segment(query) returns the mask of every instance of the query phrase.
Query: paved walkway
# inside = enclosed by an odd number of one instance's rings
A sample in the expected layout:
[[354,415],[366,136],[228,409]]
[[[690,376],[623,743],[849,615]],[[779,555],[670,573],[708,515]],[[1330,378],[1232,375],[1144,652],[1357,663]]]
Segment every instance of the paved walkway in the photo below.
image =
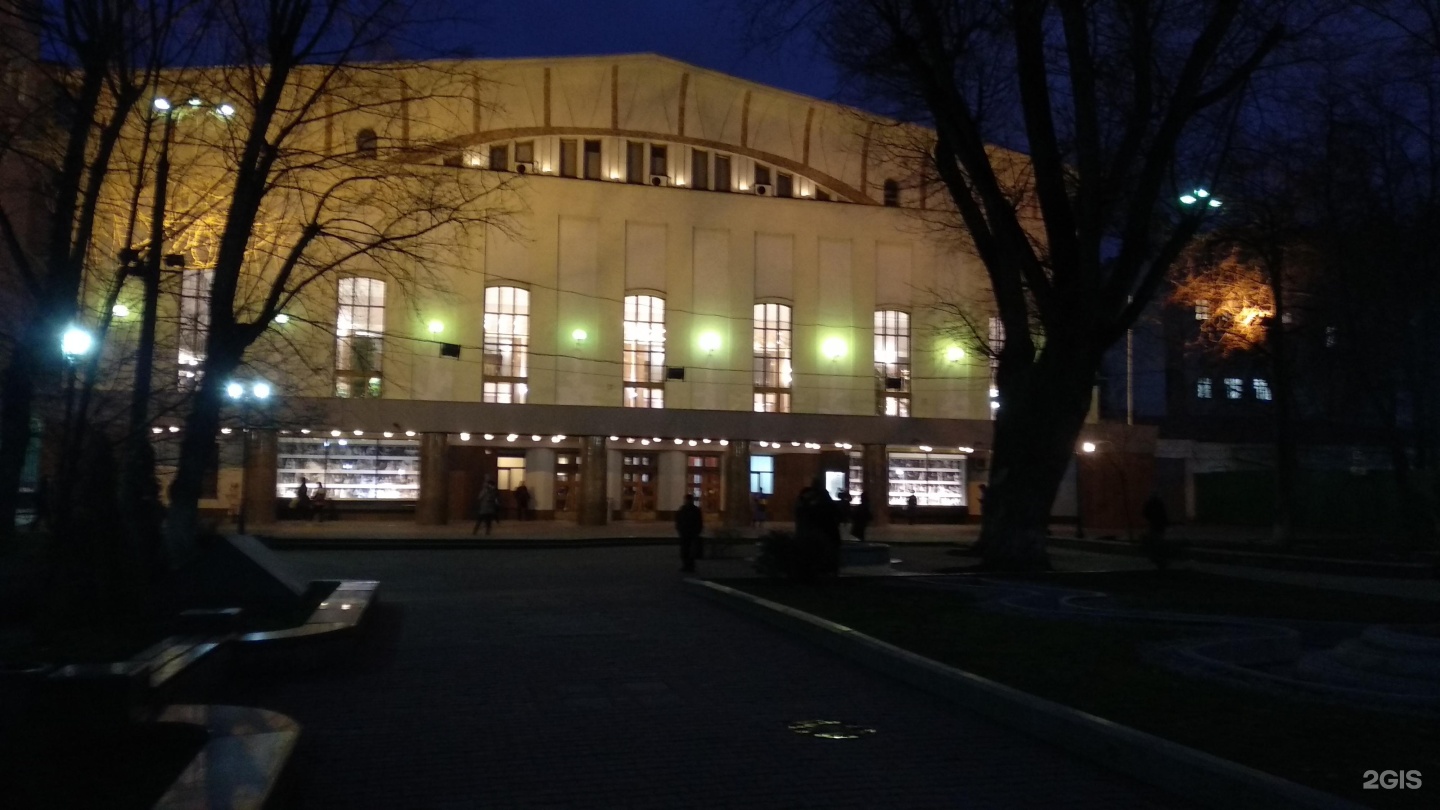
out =
[[[1174,807],[1177,802],[1153,791],[683,592],[673,547],[629,547],[544,550],[310,551],[282,553],[305,576],[375,577],[384,582],[376,632],[351,669],[237,686],[221,698],[283,711],[304,725],[296,807],[405,810],[514,807],[647,808],[695,807],[1104,808]],[[792,734],[788,724],[820,718],[876,729],[857,740],[829,740]]]

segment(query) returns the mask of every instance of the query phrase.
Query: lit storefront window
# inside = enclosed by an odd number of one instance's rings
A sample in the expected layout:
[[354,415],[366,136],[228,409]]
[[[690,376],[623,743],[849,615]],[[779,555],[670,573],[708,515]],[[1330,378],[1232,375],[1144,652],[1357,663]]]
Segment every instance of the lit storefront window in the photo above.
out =
[[385,499],[414,500],[418,497],[420,449],[419,441],[394,439],[284,438],[279,443],[278,453],[277,496],[292,499],[298,494],[299,477],[305,477],[312,497],[317,484],[324,485],[327,499],[340,500]]

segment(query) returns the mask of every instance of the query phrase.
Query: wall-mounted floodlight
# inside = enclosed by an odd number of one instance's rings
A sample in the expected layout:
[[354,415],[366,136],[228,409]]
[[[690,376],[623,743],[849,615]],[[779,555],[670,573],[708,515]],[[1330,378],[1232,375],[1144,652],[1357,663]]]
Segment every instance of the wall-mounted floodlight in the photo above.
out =
[[572,331],[571,336],[577,346],[585,343],[588,337],[587,332],[583,329],[578,329],[578,328]]
[[947,362],[954,363],[958,362],[964,358],[964,348],[957,346],[950,346],[945,352],[945,358]]
[[825,340],[822,344],[822,352],[824,356],[833,361],[837,360],[845,355],[846,347],[845,341],[841,338],[837,337],[832,337]]
[[1082,444],[1081,448],[1083,452],[1088,453],[1094,453],[1097,447],[1094,442],[1087,441]]
[[427,327],[429,333],[438,335],[444,331],[444,323],[438,320],[432,320],[428,322]]
[[706,332],[701,335],[699,339],[700,348],[708,354],[712,354],[721,347],[721,336],[715,332]]

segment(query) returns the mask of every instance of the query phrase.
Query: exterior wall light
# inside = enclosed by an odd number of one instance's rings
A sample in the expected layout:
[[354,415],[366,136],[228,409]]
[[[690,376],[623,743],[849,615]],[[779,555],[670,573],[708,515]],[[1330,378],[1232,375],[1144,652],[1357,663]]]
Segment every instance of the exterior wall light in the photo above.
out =
[[585,343],[588,337],[588,333],[583,329],[576,329],[572,331],[571,336],[577,346],[582,345]]
[[715,332],[706,332],[701,335],[699,339],[700,348],[708,354],[712,354],[721,347],[721,338],[719,334]]
[[438,320],[432,320],[428,322],[427,328],[429,333],[438,335],[444,331],[444,323]]
[[834,362],[844,356],[846,348],[845,342],[842,338],[836,337],[832,337],[825,340],[822,345],[822,351],[825,357]]
[[1095,452],[1097,445],[1093,442],[1087,441],[1082,444],[1081,448],[1083,452],[1087,453],[1091,453]]
[[945,353],[945,358],[947,362],[954,363],[959,362],[964,356],[964,351],[962,347],[956,346],[952,346],[947,349]]
[[287,324],[290,320],[290,316],[284,312],[276,314],[273,321],[278,324]]
[[116,303],[112,308],[113,317],[122,318],[128,317],[130,313],[128,306],[122,303]]
[[69,359],[87,354],[93,346],[94,340],[92,335],[87,331],[78,327],[71,326],[62,334],[61,343],[61,352]]

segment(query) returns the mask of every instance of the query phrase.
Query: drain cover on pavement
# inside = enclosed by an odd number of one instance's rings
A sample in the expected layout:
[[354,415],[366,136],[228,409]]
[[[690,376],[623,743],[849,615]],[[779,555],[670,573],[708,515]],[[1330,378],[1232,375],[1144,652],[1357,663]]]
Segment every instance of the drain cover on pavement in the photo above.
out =
[[840,740],[847,739],[857,739],[863,735],[875,733],[875,729],[871,728],[846,724],[836,720],[808,720],[791,723],[788,728],[796,734],[824,739]]

